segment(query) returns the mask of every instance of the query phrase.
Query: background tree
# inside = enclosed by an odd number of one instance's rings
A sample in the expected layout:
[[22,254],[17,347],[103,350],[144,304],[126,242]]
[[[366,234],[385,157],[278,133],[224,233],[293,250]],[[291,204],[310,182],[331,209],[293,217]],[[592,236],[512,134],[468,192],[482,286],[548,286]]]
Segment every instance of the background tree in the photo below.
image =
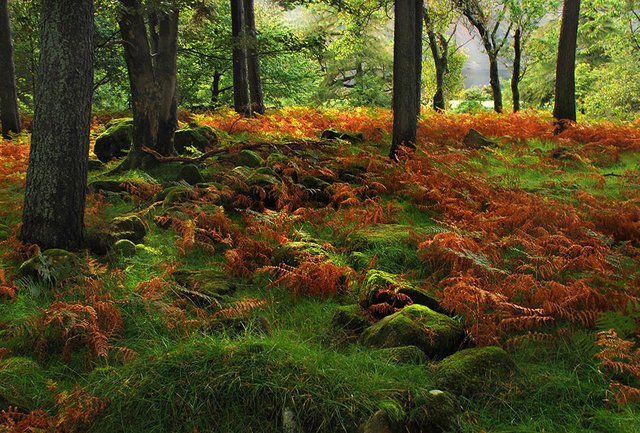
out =
[[556,119],[576,121],[577,117],[576,108],[575,85],[575,68],[578,30],[580,11],[580,0],[564,0],[563,12],[558,50],[558,57],[556,71],[555,102],[553,114]]
[[28,167],[21,237],[24,242],[37,244],[44,248],[78,249],[82,244],[84,233],[84,219],[93,79],[93,2],[85,0],[43,0],[41,44],[35,102],[36,106]]
[[21,125],[18,107],[15,68],[13,57],[13,48],[11,32],[11,25],[9,15],[8,0],[0,0],[0,120],[2,124],[2,136],[9,137],[10,133],[18,133],[21,129]]
[[251,107],[248,68],[248,54],[246,40],[245,13],[244,11],[245,5],[243,0],[231,0],[232,33],[233,41],[233,75],[234,97],[234,107],[236,112],[247,116],[251,116]]
[[247,64],[251,109],[253,113],[264,114],[265,108],[261,77],[261,72],[258,42],[256,24],[254,0],[244,0],[245,29],[247,48]]

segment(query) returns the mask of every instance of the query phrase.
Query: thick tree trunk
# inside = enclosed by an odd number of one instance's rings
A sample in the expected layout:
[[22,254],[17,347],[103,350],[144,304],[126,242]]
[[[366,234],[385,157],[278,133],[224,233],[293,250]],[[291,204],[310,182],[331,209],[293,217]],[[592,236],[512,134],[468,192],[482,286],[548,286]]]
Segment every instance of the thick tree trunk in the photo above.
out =
[[514,61],[512,75],[511,84],[513,107],[513,113],[520,111],[520,96],[519,85],[521,77],[521,61],[522,57],[521,44],[521,31],[519,28],[515,31],[514,38]]
[[138,0],[121,0],[123,7],[119,21],[119,25],[124,44],[124,54],[127,65],[130,84],[132,107],[134,122],[133,143],[126,160],[121,164],[121,169],[142,168],[153,163],[152,158],[143,151],[143,147],[155,148],[157,143],[158,123],[158,100],[159,90],[156,81],[150,49],[150,43],[147,33],[142,7]]
[[2,136],[9,137],[10,133],[16,133],[20,132],[21,128],[17,96],[15,72],[15,67],[13,57],[13,48],[11,36],[11,29],[8,8],[8,0],[0,0],[0,120],[2,124]]
[[490,86],[491,86],[494,103],[494,108],[495,112],[499,113],[503,113],[503,102],[501,86],[500,81],[499,70],[499,66],[497,54],[489,53],[490,73]]
[[251,105],[250,100],[248,76],[247,53],[245,40],[246,36],[244,30],[245,24],[245,18],[243,0],[231,0],[232,31],[233,41],[233,72],[234,94],[234,107],[236,112],[247,116],[251,116]]
[[566,120],[577,121],[576,109],[575,86],[575,68],[578,30],[580,10],[580,0],[565,0],[564,4],[557,60],[555,94],[555,103],[553,115],[557,120]]
[[422,8],[422,2],[418,0],[395,0],[394,68],[393,87],[393,111],[394,115],[393,128],[393,137],[390,155],[391,159],[396,159],[399,146],[415,147],[417,128],[417,115],[419,107],[417,103],[418,85],[417,79],[418,73],[416,42],[418,32],[416,16],[418,2]]
[[41,45],[37,87],[35,98],[35,111],[24,206],[21,238],[24,242],[37,244],[44,248],[78,249],[82,246],[84,231],[84,216],[87,181],[87,173],[93,80],[93,2],[86,0],[43,0],[41,20]]
[[159,18],[158,47],[155,66],[157,85],[159,89],[159,111],[157,144],[155,150],[164,156],[175,154],[174,139],[178,125],[177,110],[177,60],[179,12],[160,13]]
[[261,70],[260,66],[257,33],[255,18],[254,0],[244,0],[244,8],[246,33],[248,41],[248,74],[250,94],[252,112],[261,114],[265,114],[265,109],[261,77]]
[[416,22],[415,27],[415,48],[416,70],[416,85],[417,89],[416,99],[417,97],[416,106],[417,111],[415,117],[419,117],[421,113],[422,93],[422,69],[423,47],[423,30],[424,8],[424,0],[416,0],[416,7],[415,18]]

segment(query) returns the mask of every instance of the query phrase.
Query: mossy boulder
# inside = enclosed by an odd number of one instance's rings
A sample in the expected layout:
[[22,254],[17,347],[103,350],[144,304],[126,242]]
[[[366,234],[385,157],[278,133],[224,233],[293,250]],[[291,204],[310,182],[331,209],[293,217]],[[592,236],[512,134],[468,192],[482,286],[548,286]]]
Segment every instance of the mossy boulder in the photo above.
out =
[[76,255],[68,251],[60,249],[49,249],[35,255],[21,264],[18,272],[21,277],[29,277],[47,280],[56,279],[65,279],[77,272],[80,261]]
[[187,153],[189,148],[193,148],[201,152],[205,152],[210,148],[218,144],[218,138],[215,132],[211,127],[194,124],[190,124],[189,127],[177,130],[175,134],[174,145],[176,151],[181,154]]
[[430,358],[442,358],[454,352],[460,347],[465,335],[463,326],[451,318],[421,305],[409,305],[398,312],[384,318],[374,325],[366,329],[361,339],[363,344],[370,347],[387,348],[414,345],[424,352]]
[[136,244],[142,242],[147,232],[146,224],[138,216],[132,215],[134,216],[126,216],[114,218],[111,223],[112,232],[116,239],[126,239]]
[[252,168],[256,168],[261,167],[264,163],[263,158],[257,152],[250,150],[246,149],[239,152],[234,152],[226,154],[220,157],[220,161],[239,166]]
[[28,411],[38,409],[45,409],[53,407],[54,397],[48,386],[49,379],[43,369],[34,361],[28,358],[20,357],[12,357],[7,359],[0,361],[0,410],[7,410],[9,405],[23,409]]
[[330,257],[329,252],[321,245],[315,242],[299,241],[294,241],[279,245],[274,251],[272,255],[272,260],[274,264],[285,264],[294,266],[299,264],[300,260],[310,256],[320,256],[328,258]]
[[323,131],[321,135],[321,139],[328,140],[335,140],[337,139],[350,142],[351,143],[359,143],[364,141],[364,134],[360,132],[348,132],[340,131],[333,129],[328,129]]
[[460,395],[470,397],[487,392],[494,392],[505,381],[512,377],[516,369],[515,363],[507,352],[500,348],[491,347],[474,348],[462,350],[440,361],[436,367],[436,382],[438,386]]
[[407,431],[416,432],[440,433],[450,430],[455,419],[462,412],[461,406],[453,394],[437,389],[429,390],[425,389],[413,396],[412,405],[408,412]]
[[163,201],[163,208],[168,208],[172,206],[186,201],[193,197],[194,193],[194,189],[188,186],[181,185],[177,185],[164,189],[154,196],[154,201]]
[[132,257],[136,255],[137,251],[136,244],[131,241],[127,239],[121,239],[116,241],[112,248],[112,252],[117,255],[124,257]]
[[367,273],[360,289],[359,296],[360,305],[366,308],[375,303],[377,303],[374,299],[378,292],[383,289],[391,290],[396,292],[401,288],[408,288],[412,285],[397,275],[380,270],[374,269],[370,269]]
[[494,141],[488,138],[481,133],[475,129],[471,128],[465,136],[463,140],[463,146],[473,149],[482,149],[488,147],[495,147],[497,143]]
[[359,305],[355,304],[353,305],[341,306],[336,309],[332,321],[333,327],[345,332],[350,333],[359,334],[363,332],[370,324],[362,309]]
[[100,171],[105,169],[105,164],[102,162],[98,160],[91,160],[91,158],[88,162],[88,170],[91,171]]
[[133,134],[133,119],[129,118],[117,119],[107,123],[105,132],[96,139],[94,149],[94,153],[100,161],[104,163],[126,156],[131,146]]
[[178,181],[183,181],[191,185],[195,185],[206,182],[197,166],[193,164],[187,164],[182,167],[178,175]]
[[374,413],[366,422],[362,424],[358,430],[358,433],[401,433],[403,430],[399,423],[393,421],[386,411],[381,409]]
[[423,351],[416,346],[409,345],[407,346],[395,347],[391,348],[381,349],[380,352],[383,356],[393,362],[400,364],[423,364],[427,362],[427,358]]

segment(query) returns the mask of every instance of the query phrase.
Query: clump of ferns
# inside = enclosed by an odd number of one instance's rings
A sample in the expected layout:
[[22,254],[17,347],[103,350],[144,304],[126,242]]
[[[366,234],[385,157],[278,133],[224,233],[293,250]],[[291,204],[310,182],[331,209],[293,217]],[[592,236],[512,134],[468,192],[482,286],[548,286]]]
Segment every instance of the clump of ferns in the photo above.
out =
[[405,307],[414,303],[411,297],[405,294],[396,292],[395,290],[385,288],[377,291],[373,296],[371,300],[371,305],[368,306],[366,310],[375,320],[378,320],[395,313],[401,310]]

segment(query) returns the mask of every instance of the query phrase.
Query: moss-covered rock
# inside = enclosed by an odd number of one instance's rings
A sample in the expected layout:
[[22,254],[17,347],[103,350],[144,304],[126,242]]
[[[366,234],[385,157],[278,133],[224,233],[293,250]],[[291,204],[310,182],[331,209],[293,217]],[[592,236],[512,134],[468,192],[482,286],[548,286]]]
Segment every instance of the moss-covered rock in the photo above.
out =
[[406,286],[402,286],[397,288],[397,293],[402,294],[407,296],[411,299],[414,304],[418,304],[426,306],[435,311],[442,313],[444,312],[440,304],[428,291],[418,287],[411,285]]
[[263,158],[256,152],[246,149],[239,152],[234,152],[226,154],[220,157],[220,161],[235,165],[236,166],[255,168],[261,167],[264,163]]
[[330,254],[323,246],[315,242],[299,241],[294,241],[279,245],[274,251],[272,255],[272,260],[274,264],[286,264],[294,266],[298,264],[303,257],[314,256],[321,256],[329,258]]
[[482,347],[462,350],[442,360],[436,367],[436,382],[438,386],[460,395],[471,397],[486,392],[492,393],[499,387],[501,383],[507,380],[514,374],[516,367],[514,362],[506,351],[498,347]]
[[201,152],[205,152],[210,148],[218,144],[218,138],[214,130],[207,126],[202,126],[195,124],[190,124],[189,127],[178,130],[175,134],[174,146],[176,151],[181,154],[187,153],[188,148],[194,148]]
[[386,411],[382,410],[378,410],[358,429],[358,433],[401,433],[402,431],[401,425],[390,418]]
[[405,346],[382,349],[379,351],[383,356],[393,362],[401,364],[423,364],[427,362],[426,354],[416,346],[410,345],[409,346]]
[[328,140],[335,140],[337,139],[350,142],[351,143],[359,143],[364,141],[364,134],[360,132],[348,132],[340,131],[332,129],[328,129],[323,131],[321,135],[321,139]]
[[172,206],[183,202],[188,200],[193,197],[194,193],[194,189],[188,186],[179,185],[166,188],[154,196],[154,202],[163,201],[163,208],[168,208]]
[[49,249],[35,255],[21,264],[18,272],[21,277],[32,277],[46,280],[61,279],[67,278],[78,271],[79,259],[76,255],[68,251],[60,249]]
[[38,409],[46,409],[53,406],[54,397],[48,387],[48,381],[49,379],[43,369],[34,361],[30,359],[22,357],[12,357],[0,362],[0,410],[7,410],[9,405],[23,409],[28,411]]
[[147,228],[144,222],[138,216],[132,215],[134,216],[126,216],[114,218],[111,223],[112,231],[116,239],[126,239],[134,243],[141,243],[146,235],[147,231]]
[[461,412],[461,407],[455,396],[450,393],[436,389],[429,390],[425,390],[413,396],[412,406],[408,413],[407,430],[413,432],[419,432],[440,433],[450,430],[455,419]]
[[191,185],[201,184],[205,182],[205,180],[197,166],[193,164],[187,164],[182,167],[178,175],[178,181],[183,181]]
[[374,297],[380,290],[385,289],[397,292],[400,288],[407,288],[411,287],[410,283],[402,279],[397,275],[380,270],[374,269],[370,269],[367,273],[360,289],[359,296],[360,305],[366,308],[375,303]]
[[105,169],[105,164],[102,162],[98,160],[91,160],[91,158],[88,162],[88,170],[91,171],[100,171]]
[[106,162],[126,156],[131,146],[133,134],[133,119],[129,118],[117,119],[107,123],[105,132],[99,136],[96,140],[94,148],[94,153],[101,162]]
[[112,248],[112,252],[117,255],[125,257],[132,257],[136,255],[137,251],[136,244],[131,241],[127,239],[121,239],[116,241]]
[[422,305],[410,305],[400,311],[381,320],[374,325],[366,329],[361,339],[363,344],[370,347],[387,348],[411,345],[417,346],[430,358],[440,358],[455,352],[460,346],[464,338],[464,330],[461,324],[449,317],[434,311]]
[[340,330],[350,333],[359,334],[363,332],[370,324],[364,313],[363,309],[359,305],[355,304],[353,305],[341,306],[336,309],[332,321],[332,325]]

